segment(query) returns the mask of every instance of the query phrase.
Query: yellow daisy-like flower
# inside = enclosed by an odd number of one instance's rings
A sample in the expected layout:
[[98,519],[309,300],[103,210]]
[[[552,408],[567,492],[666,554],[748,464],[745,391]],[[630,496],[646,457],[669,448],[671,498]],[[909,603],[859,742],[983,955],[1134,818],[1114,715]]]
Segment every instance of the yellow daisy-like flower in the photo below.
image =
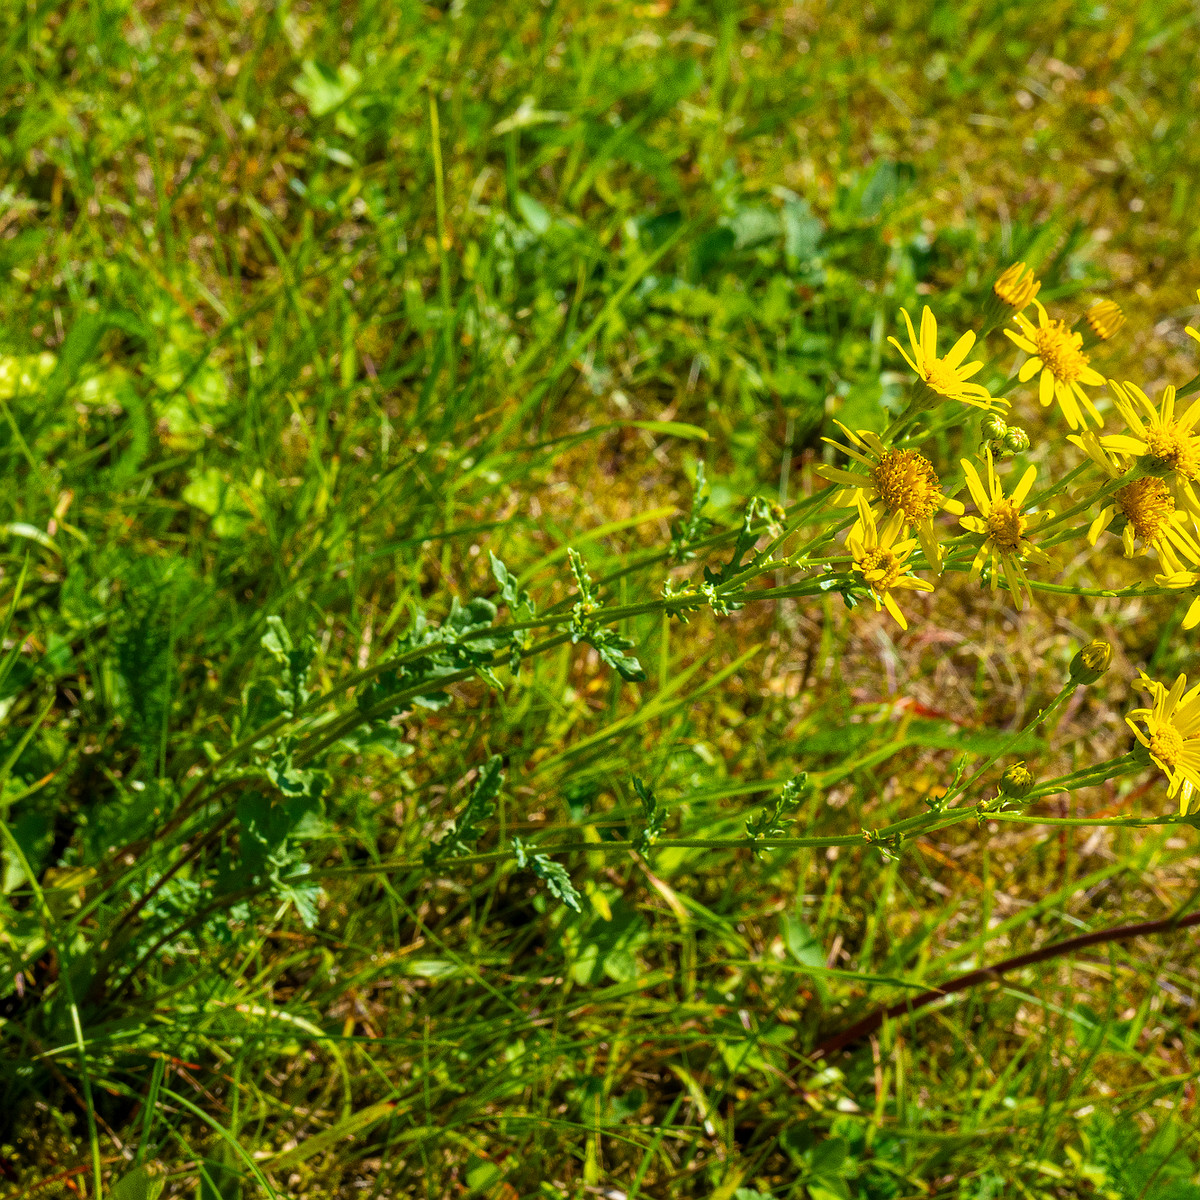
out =
[[918,338],[906,309],[901,309],[908,331],[912,353],[911,357],[893,336],[888,339],[900,352],[927,390],[929,400],[945,399],[956,400],[985,410],[1007,407],[1007,402],[991,396],[982,385],[968,382],[983,366],[982,362],[963,363],[975,342],[975,334],[971,330],[964,334],[944,357],[937,357],[937,323],[929,307],[924,306]]
[[1104,450],[1136,458],[1150,458],[1156,471],[1161,472],[1177,504],[1186,509],[1194,519],[1200,519],[1200,499],[1194,486],[1200,482],[1200,438],[1194,431],[1200,418],[1200,399],[1194,401],[1177,420],[1175,413],[1175,387],[1167,386],[1157,409],[1140,388],[1127,381],[1123,386],[1110,379],[1109,385],[1118,409],[1127,424],[1128,434],[1103,435],[1098,441]]
[[1151,680],[1143,673],[1138,683],[1152,695],[1153,707],[1134,709],[1126,717],[1126,722],[1154,762],[1169,778],[1169,798],[1180,796],[1180,815],[1186,815],[1194,790],[1200,786],[1200,684],[1185,692],[1188,677],[1181,673],[1169,689],[1164,684]]
[[869,505],[860,496],[858,506],[860,517],[847,536],[847,547],[853,556],[855,569],[861,573],[873,596],[877,612],[884,606],[902,629],[908,629],[907,622],[892,594],[893,589],[932,592],[933,584],[909,574],[908,560],[917,545],[917,538],[900,540],[904,529],[903,513],[898,512],[892,515],[880,531]]
[[972,565],[969,576],[974,582],[980,579],[983,566],[990,558],[991,586],[995,591],[998,575],[997,564],[1002,565],[1006,582],[1018,608],[1023,608],[1025,597],[1032,603],[1032,593],[1021,562],[1023,556],[1046,564],[1052,560],[1026,536],[1053,516],[1052,512],[1026,514],[1021,511],[1036,476],[1036,468],[1030,465],[1011,494],[1006,498],[989,449],[985,452],[988,480],[986,488],[974,464],[962,459],[968,488],[981,515],[962,517],[961,526],[984,537]]
[[819,476],[846,489],[833,499],[837,504],[856,503],[859,494],[873,506],[878,520],[902,513],[905,524],[913,524],[928,564],[935,569],[940,568],[943,554],[933,522],[934,515],[943,510],[961,516],[965,510],[961,503],[944,495],[938,475],[929,460],[917,450],[889,447],[872,431],[853,432],[839,422],[835,422],[845,435],[849,445],[827,438],[822,439],[862,466],[864,471],[845,470],[823,465],[813,468]]
[[[1199,343],[1200,341],[1200,331],[1190,325],[1185,327],[1185,332]],[[1197,289],[1197,298],[1200,302],[1200,289]]]
[[1101,532],[1107,529],[1119,513],[1126,520],[1122,536],[1125,557],[1132,558],[1135,554],[1135,538],[1143,543],[1142,553],[1153,546],[1167,571],[1183,572],[1185,562],[1195,566],[1200,565],[1200,548],[1187,531],[1184,514],[1178,512],[1169,488],[1160,478],[1144,476],[1122,486],[1112,495],[1112,503],[1105,505],[1089,529],[1088,542],[1094,546]]
[[1071,429],[1085,429],[1088,424],[1084,412],[1100,427],[1104,421],[1081,385],[1098,386],[1105,384],[1104,377],[1088,366],[1089,358],[1082,350],[1082,335],[1067,328],[1065,322],[1050,318],[1040,301],[1034,300],[1039,322],[1036,327],[1021,313],[1014,318],[1021,331],[1020,335],[1006,329],[1004,334],[1031,357],[1021,367],[1018,377],[1021,382],[1026,382],[1040,372],[1039,399],[1044,408],[1056,399]]

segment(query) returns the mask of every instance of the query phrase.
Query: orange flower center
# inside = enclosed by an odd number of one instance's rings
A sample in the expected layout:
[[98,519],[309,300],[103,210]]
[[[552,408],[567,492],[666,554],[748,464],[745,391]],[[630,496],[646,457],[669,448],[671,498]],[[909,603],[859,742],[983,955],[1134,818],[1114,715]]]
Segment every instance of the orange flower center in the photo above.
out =
[[1114,494],[1117,506],[1132,526],[1137,536],[1146,542],[1151,542],[1158,538],[1169,524],[1175,509],[1175,504],[1166,485],[1159,478],[1145,477],[1127,484]]
[[986,519],[987,528],[989,537],[1003,550],[1014,551],[1018,549],[1027,521],[1010,499],[1001,499],[994,504]]
[[931,463],[918,451],[892,449],[885,452],[869,475],[883,503],[891,514],[902,509],[910,521],[922,521],[938,511],[941,502],[940,481]]
[[876,592],[887,591],[905,573],[903,564],[892,550],[878,547],[866,550],[862,557],[856,561],[857,568]]
[[1182,755],[1184,748],[1184,738],[1173,725],[1163,724],[1149,737],[1149,748],[1152,755],[1168,768],[1174,768]]
[[1194,439],[1186,437],[1179,432],[1176,423],[1150,430],[1146,437],[1147,449],[1150,456],[1157,459],[1176,471],[1191,479],[1196,479],[1200,474],[1200,460]]
[[1046,325],[1034,330],[1032,338],[1037,348],[1037,354],[1056,379],[1065,383],[1072,383],[1079,379],[1090,358],[1082,352],[1082,334],[1070,332],[1064,321],[1051,319]]

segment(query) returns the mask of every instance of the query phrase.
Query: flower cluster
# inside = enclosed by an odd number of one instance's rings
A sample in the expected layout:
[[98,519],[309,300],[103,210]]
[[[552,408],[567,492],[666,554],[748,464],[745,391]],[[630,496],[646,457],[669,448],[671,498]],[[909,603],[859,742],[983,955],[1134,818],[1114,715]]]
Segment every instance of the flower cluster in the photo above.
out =
[[[903,592],[933,592],[949,572],[963,572],[974,583],[1006,587],[1018,609],[1034,602],[1034,592],[1071,590],[1030,574],[1029,567],[1060,569],[1053,548],[1079,539],[1095,547],[1108,532],[1118,536],[1126,557],[1154,555],[1159,571],[1131,590],[1190,598],[1182,628],[1200,626],[1200,400],[1178,402],[1200,389],[1200,375],[1180,387],[1165,385],[1156,403],[1137,383],[1104,377],[1091,360],[1124,326],[1125,316],[1113,300],[1098,300],[1073,323],[1050,313],[1039,297],[1041,282],[1024,262],[1002,272],[983,303],[980,333],[964,331],[943,356],[938,353],[938,321],[927,305],[916,328],[908,310],[900,309],[909,345],[888,338],[915,375],[904,410],[881,432],[838,426],[841,437],[824,439],[834,454],[814,470],[834,488],[825,495],[828,506],[852,510],[842,558],[847,576],[904,629],[909,627],[898,600]],[[1182,675],[1172,687],[1143,678],[1154,704],[1130,713],[1129,722],[1145,752],[1166,774],[1184,812],[1200,782],[1200,684],[1185,693]],[[1041,407],[1056,407],[1071,443],[1085,455],[1078,468],[1034,493],[1039,468],[1030,461],[1005,462],[1030,451],[1030,438],[1012,421],[1015,394],[1033,381]],[[979,350],[990,332],[1004,325],[1005,343],[1023,353],[1008,374],[988,370]],[[955,465],[937,460],[956,439],[964,453]],[[1079,481],[1081,490],[1068,495],[1065,485]],[[1188,327],[1187,334],[1200,342],[1200,330]],[[944,518],[958,518],[957,532]]]

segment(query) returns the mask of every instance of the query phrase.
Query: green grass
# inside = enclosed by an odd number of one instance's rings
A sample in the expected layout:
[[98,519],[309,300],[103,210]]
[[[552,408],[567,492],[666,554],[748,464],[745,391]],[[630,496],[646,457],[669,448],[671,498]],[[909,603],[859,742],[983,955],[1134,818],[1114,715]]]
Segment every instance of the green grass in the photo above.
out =
[[[1195,933],[1182,931],[1053,960],[883,1026],[868,1043],[820,1061],[812,1049],[877,1006],[1053,940],[1186,909],[1199,865],[1194,827],[963,821],[881,850],[859,835],[915,817],[964,751],[977,768],[1056,696],[1079,641],[1105,634],[1119,645],[1115,669],[1015,747],[1045,780],[1122,753],[1136,668],[1167,678],[1196,667],[1174,599],[1041,596],[1024,616],[956,577],[920,608],[908,635],[816,588],[676,620],[661,587],[728,562],[746,511],[758,536],[782,516],[802,529],[830,419],[881,430],[903,402],[896,310],[929,302],[949,327],[969,325],[998,268],[1027,257],[1064,311],[1112,295],[1131,317],[1104,370],[1147,383],[1196,374],[1183,326],[1200,280],[1197,13],[1190,3],[900,4],[873,10],[687,3],[177,5],[70,0],[0,10],[0,375],[3,875],[0,902],[0,1185],[13,1195],[151,1195],[149,1163],[174,1195],[587,1197],[1106,1197],[1177,1200],[1199,1195]],[[1148,772],[1039,804],[1041,818],[1170,813],[1161,779]],[[744,829],[799,771],[812,783],[756,855]],[[1031,421],[1031,460],[1053,476],[1070,459],[1059,426]],[[1076,581],[1111,590],[1149,573],[1109,556]],[[589,573],[606,625],[566,625]],[[953,426],[937,435],[943,459],[962,442]],[[692,507],[698,463],[709,493]]]

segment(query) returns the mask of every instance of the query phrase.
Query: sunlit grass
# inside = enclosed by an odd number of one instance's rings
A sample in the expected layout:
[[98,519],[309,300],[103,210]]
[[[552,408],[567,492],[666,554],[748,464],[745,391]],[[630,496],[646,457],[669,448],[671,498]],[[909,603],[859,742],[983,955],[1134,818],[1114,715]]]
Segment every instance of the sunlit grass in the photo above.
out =
[[[267,722],[386,664],[415,622],[500,593],[488,553],[508,564],[507,622],[528,590],[540,613],[576,602],[568,545],[613,607],[656,605],[671,544],[716,569],[728,557],[748,497],[792,506],[823,485],[812,472],[833,421],[883,431],[903,403],[908,372],[888,344],[900,311],[932,303],[948,330],[969,327],[1000,267],[1024,258],[1044,280],[1039,299],[1074,318],[1099,294],[1117,299],[1131,320],[1095,361],[1153,394],[1196,373],[1183,322],[1196,311],[1196,14],[1190,5],[907,5],[871,12],[695,5],[178,7],[103,2],[5,9],[0,227],[5,489],[4,819],[44,892],[41,909],[10,846],[0,906],[3,1182],[17,1194],[78,1194],[159,1162],[175,1195],[455,1195],[798,1196],[1185,1196],[1195,1177],[1196,966],[1187,932],[1117,944],[996,980],[827,1062],[809,1052],[869,1010],[963,971],[1087,930],[1169,915],[1190,901],[1197,864],[1193,829],[965,822],[881,855],[857,834],[919,815],[960,752],[989,757],[1057,694],[1079,642],[1102,633],[1118,646],[1114,668],[1017,747],[1045,779],[1123,752],[1136,668],[1166,680],[1194,667],[1180,600],[1039,595],[1023,617],[956,575],[930,599],[905,595],[912,631],[823,595],[671,621],[651,606],[615,624],[648,677],[636,683],[567,637],[485,682],[460,665],[439,709],[368,692],[377,724],[309,762],[330,771],[322,815],[299,830],[271,889],[269,813],[221,760]],[[1047,818],[1170,813],[1162,779],[1145,776],[1040,806]],[[433,843],[466,837],[458,819],[491,754],[507,771],[470,862],[424,863]],[[788,831],[816,842],[750,852],[744,825],[799,770],[810,775]],[[1031,460],[1049,482],[1078,460],[1053,412],[1028,428]],[[509,852],[515,836],[568,869],[581,912],[563,904]],[[635,775],[663,808],[665,845],[630,853],[647,817]],[[1115,555],[1095,558],[1093,587],[1119,588],[1142,575]],[[706,463],[710,498],[688,520],[696,462]],[[956,462],[961,431],[948,422],[929,445]],[[998,355],[982,380],[998,391],[1013,361]]]

